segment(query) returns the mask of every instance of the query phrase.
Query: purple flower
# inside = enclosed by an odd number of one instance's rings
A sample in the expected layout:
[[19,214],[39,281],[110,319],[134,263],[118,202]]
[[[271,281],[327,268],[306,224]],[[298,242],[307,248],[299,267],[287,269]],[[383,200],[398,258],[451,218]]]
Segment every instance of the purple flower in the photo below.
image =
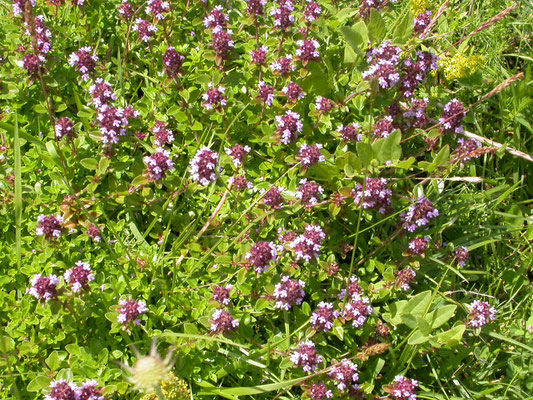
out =
[[203,106],[208,110],[217,109],[221,109],[221,107],[226,106],[226,99],[224,96],[225,90],[224,86],[214,87],[211,81],[208,85],[208,91],[202,95],[204,101]]
[[217,301],[218,303],[222,305],[226,305],[226,306],[230,304],[230,292],[233,288],[233,285],[229,284],[225,285],[227,286],[215,286],[213,289],[213,300]]
[[367,178],[364,185],[358,183],[352,194],[353,195],[355,204],[360,208],[361,204],[364,209],[373,209],[378,210],[382,215],[390,211],[392,207],[391,202],[392,191],[388,187],[388,183],[387,179],[381,178]]
[[61,117],[63,118],[59,118],[56,122],[55,129],[55,133],[57,138],[60,139],[64,137],[70,139],[74,138],[75,134],[74,127],[74,122],[67,117]]
[[228,180],[228,184],[232,184],[235,190],[239,191],[243,191],[247,189],[253,189],[253,184],[246,179],[244,175],[238,175],[234,177],[230,177]]
[[290,279],[288,276],[281,275],[281,283],[276,284],[274,294],[274,298],[276,301],[275,307],[279,309],[283,309],[288,311],[292,306],[301,304],[305,295],[303,288],[305,287],[305,282],[301,280],[298,281]]
[[315,347],[315,344],[311,341],[306,341],[301,343],[297,349],[291,354],[290,359],[296,367],[302,367],[303,371],[309,373],[315,371],[319,363],[323,362],[323,359],[318,353]]
[[81,391],[74,383],[70,383],[63,379],[52,381],[49,385],[49,392],[44,398],[44,400],[80,400]]
[[198,151],[190,163],[190,171],[192,179],[198,182],[202,185],[205,186],[212,182],[216,180],[216,176],[215,169],[218,162],[218,154],[205,146]]
[[394,379],[392,385],[390,385],[390,393],[392,399],[403,400],[416,400],[417,398],[415,391],[418,386],[418,382],[413,379],[406,378],[398,374]]
[[463,104],[455,98],[445,105],[444,110],[439,121],[441,125],[441,131],[444,133],[462,133],[464,129],[461,123],[466,114]]
[[105,144],[118,143],[119,137],[126,134],[126,129],[129,124],[129,119],[138,117],[139,113],[130,106],[123,108],[115,108],[109,105],[102,105],[97,116],[98,125],[102,134],[102,142]]
[[264,13],[264,8],[267,4],[269,0],[247,0],[248,4],[248,13],[251,15],[258,16],[262,16]]
[[36,236],[44,236],[48,240],[52,240],[60,237],[60,236],[63,231],[62,222],[63,224],[63,216],[57,216],[51,215],[49,216],[41,215],[37,218],[38,224],[36,231]]
[[227,58],[227,56],[230,51],[234,46],[234,42],[231,37],[232,30],[224,31],[223,27],[217,26],[212,30],[213,35],[212,40],[212,44],[215,54],[219,57],[223,59]]
[[286,56],[278,59],[273,63],[269,66],[273,72],[278,74],[282,76],[286,76],[287,75],[291,72],[295,71],[296,67],[293,63],[293,58],[290,54]]
[[294,8],[292,1],[288,0],[284,0],[284,1],[280,3],[278,8],[274,8],[269,14],[274,17],[274,26],[282,30],[285,30],[293,25],[295,21],[295,18],[292,12]]
[[470,139],[458,138],[458,144],[455,150],[455,157],[462,163],[464,163],[471,160],[472,157],[476,158],[480,156],[481,152],[477,151],[483,146],[480,142],[475,139]]
[[90,75],[94,73],[98,56],[94,55],[91,55],[92,47],[87,46],[81,48],[76,52],[71,53],[69,57],[69,62],[70,66],[75,67],[76,71],[81,74],[82,79],[86,81],[89,79]]
[[321,382],[317,384],[312,384],[308,392],[308,394],[311,400],[320,400],[329,399],[333,397],[333,392],[327,388],[325,384]]
[[168,1],[154,0],[147,0],[147,7],[145,8],[145,12],[152,15],[155,19],[159,20],[163,20],[165,18],[165,14],[170,11],[170,4]]
[[252,50],[250,53],[252,57],[252,63],[258,65],[265,65],[268,52],[268,47],[265,46],[261,46],[258,50]]
[[388,115],[382,119],[378,121],[374,124],[374,128],[373,133],[376,139],[377,138],[385,138],[389,136],[392,132],[396,130],[396,129],[393,125],[393,120],[392,116]]
[[306,206],[311,206],[317,203],[320,196],[324,192],[323,188],[314,182],[308,182],[305,178],[300,180],[300,185],[296,193],[296,198],[302,202]]
[[169,144],[173,144],[172,143],[175,139],[172,131],[166,128],[167,124],[162,121],[156,121],[152,130],[155,136],[154,140],[154,144],[159,147]]
[[279,247],[274,244],[276,243],[264,241],[259,241],[252,246],[250,250],[246,255],[246,259],[254,266],[256,273],[260,274],[268,270],[271,262],[275,262],[277,259]]
[[236,329],[239,325],[239,321],[233,318],[228,311],[217,309],[213,314],[211,320],[211,331],[212,331],[218,334],[224,334],[228,332]]
[[318,50],[320,46],[317,40],[299,40],[295,43],[300,47],[296,50],[295,54],[299,57],[301,61],[305,63],[318,60],[320,56],[320,52]]
[[[51,42],[50,40],[52,36],[51,32],[46,26],[44,22],[44,15],[37,15],[34,20],[34,27],[38,51],[38,53],[44,55],[48,53],[51,49]],[[26,31],[26,35],[31,36],[30,31],[26,22],[25,21]]]
[[92,102],[97,109],[100,109],[104,105],[110,104],[117,99],[117,97],[113,90],[112,86],[101,78],[97,78],[94,84],[90,86],[89,91],[92,97]]
[[323,148],[322,144],[311,145],[303,144],[299,150],[299,157],[301,161],[302,165],[304,169],[310,168],[320,162],[325,162],[325,156],[319,151]]
[[420,36],[425,30],[430,23],[432,19],[432,11],[428,10],[423,13],[421,13],[417,16],[416,17],[414,23],[414,33],[419,35]]
[[312,314],[310,320],[312,327],[318,332],[326,332],[330,331],[333,327],[334,320],[339,317],[339,312],[334,309],[332,303],[323,302],[323,301],[318,304],[317,308]]
[[360,377],[357,372],[358,368],[357,365],[346,359],[343,359],[340,363],[336,364],[328,375],[335,381],[336,386],[339,390],[343,391],[350,387],[357,387],[356,383]]
[[406,111],[401,115],[406,119],[406,123],[409,128],[424,128],[428,125],[429,121],[426,112],[429,101],[426,97],[425,99],[415,99],[412,101],[410,109]]
[[229,21],[229,17],[223,13],[223,7],[217,4],[211,12],[207,17],[205,17],[203,21],[205,28],[212,29],[218,27],[224,27],[227,25],[227,21]]
[[173,162],[171,158],[170,152],[162,148],[157,148],[155,153],[149,156],[145,156],[143,160],[146,166],[148,175],[151,181],[158,181],[164,178],[167,172],[174,170],[174,166]]
[[178,75],[181,71],[184,57],[177,52],[174,47],[169,47],[163,56],[163,63],[165,68],[166,74],[170,77],[174,77]]
[[464,267],[469,258],[469,252],[467,247],[463,246],[462,246],[455,250],[455,260],[459,266]]
[[264,204],[272,208],[277,209],[281,208],[284,201],[284,200],[281,194],[286,189],[277,187],[272,187],[265,195],[263,199]]
[[313,22],[319,18],[322,12],[322,10],[318,3],[312,0],[307,0],[308,2],[306,6],[304,11],[304,15],[305,19],[309,22]]
[[104,400],[104,396],[102,394],[102,388],[98,387],[98,382],[95,380],[86,380],[82,385],[79,400]]
[[431,219],[435,218],[439,215],[439,211],[434,207],[430,200],[422,196],[417,199],[414,205],[410,206],[406,212],[402,212],[400,215],[404,224],[404,228],[410,232],[414,232],[417,228],[422,227],[427,225]]
[[299,85],[293,82],[289,82],[287,86],[283,87],[282,92],[287,96],[288,102],[295,103],[300,99],[302,99],[305,97],[305,93]]
[[258,88],[258,96],[265,105],[269,107],[272,106],[275,97],[274,94],[274,88],[263,81],[259,81]]
[[137,31],[140,40],[146,43],[150,41],[158,30],[156,26],[141,18],[136,18],[136,23],[133,28],[133,31]]
[[238,144],[237,144],[231,148],[225,148],[225,153],[231,157],[232,157],[234,166],[238,167],[242,166],[245,156],[251,151],[250,147],[246,145],[244,147]]
[[402,50],[396,46],[392,46],[390,42],[387,41],[382,43],[379,47],[368,51],[367,54],[367,60],[370,64],[369,68],[363,72],[362,76],[364,80],[376,79],[381,87],[385,89],[391,88],[397,84],[400,79],[400,75],[396,67],[402,54]]
[[76,266],[68,270],[64,274],[64,279],[67,284],[71,287],[73,292],[78,293],[82,290],[89,290],[89,282],[94,280],[94,276],[89,264],[81,261],[75,263]]
[[322,243],[326,236],[321,227],[317,225],[307,225],[304,233],[296,237],[288,246],[295,252],[297,260],[303,259],[308,262],[315,258],[319,258],[319,253],[322,247]]
[[479,328],[495,320],[495,316],[498,311],[493,307],[491,307],[489,303],[483,301],[475,300],[468,306],[469,312],[468,320],[466,324],[469,327]]
[[26,5],[26,2],[30,4],[32,8],[35,7],[36,2],[34,1],[36,0],[13,0],[13,6],[12,4],[13,12],[14,16],[17,16],[22,15],[25,9]]
[[132,299],[126,300],[121,300],[117,309],[118,314],[117,322],[125,326],[132,322],[136,325],[140,325],[140,321],[138,318],[147,311],[146,304],[144,301],[136,301]]
[[40,300],[44,302],[48,300],[57,299],[58,294],[57,289],[57,285],[59,282],[57,275],[43,276],[40,274],[36,274],[30,281],[32,287],[25,292]]
[[331,100],[327,98],[321,97],[323,96],[318,96],[315,101],[315,109],[320,112],[324,114],[328,113],[335,107],[335,103]]
[[395,283],[396,288],[400,288],[405,291],[409,290],[410,288],[410,284],[414,282],[416,283],[415,279],[416,275],[415,271],[410,268],[408,268],[403,270],[399,271],[396,272],[397,277]]
[[281,116],[276,116],[277,131],[281,138],[281,142],[286,145],[296,141],[298,136],[298,132],[302,132],[303,128],[303,124],[300,119],[300,114],[290,111],[286,111],[285,115]]
[[425,81],[428,74],[432,71],[438,69],[438,65],[437,63],[438,57],[432,53],[426,52],[417,52],[417,57],[415,60],[408,58],[404,63],[404,74],[402,78],[401,91],[405,97],[412,97],[415,91],[421,83]]
[[17,62],[17,66],[18,65],[26,70],[30,76],[34,77],[37,76],[42,64],[46,61],[45,57],[41,55],[37,55],[33,53],[29,53],[24,56],[23,60]]
[[423,256],[425,252],[430,241],[430,236],[426,236],[422,238],[421,237],[417,237],[410,241],[409,244],[409,253],[412,255],[421,255]]
[[362,139],[362,135],[358,131],[360,127],[358,123],[352,123],[345,126],[341,124],[337,126],[337,127],[336,131],[340,133],[343,141],[346,142],[361,141]]
[[131,4],[130,4],[128,0],[123,0],[121,5],[118,11],[119,15],[124,19],[127,20],[131,18],[133,14],[133,8]]
[[346,289],[342,289],[338,296],[339,301],[340,300],[344,300],[345,298],[350,299],[355,295],[360,295],[363,291],[363,290],[358,283],[358,278],[355,276],[351,276],[349,280],[350,281],[347,288],[347,292]]
[[352,325],[357,328],[362,326],[366,321],[368,317],[373,313],[373,309],[370,305],[370,301],[368,297],[362,296],[358,293],[354,293],[349,300],[349,301],[344,307],[342,316],[348,321],[352,320]]
[[100,229],[95,225],[91,225],[88,230],[87,233],[88,235],[94,242],[99,243],[101,242]]

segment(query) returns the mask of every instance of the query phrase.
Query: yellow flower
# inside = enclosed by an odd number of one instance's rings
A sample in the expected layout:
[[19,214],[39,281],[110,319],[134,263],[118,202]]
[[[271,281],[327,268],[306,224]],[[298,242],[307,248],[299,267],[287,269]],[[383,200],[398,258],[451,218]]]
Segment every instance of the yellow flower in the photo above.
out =
[[469,76],[475,73],[483,63],[485,59],[484,57],[479,55],[473,56],[465,56],[462,54],[458,53],[451,57],[441,57],[439,64],[444,73],[447,80],[451,81]]
[[429,0],[411,0],[410,4],[411,10],[413,14],[415,17],[422,13],[423,13],[431,8],[431,4]]
[[[191,398],[190,392],[187,384],[184,380],[177,377],[170,371],[160,385],[162,394],[164,395],[167,400],[190,400]],[[156,393],[151,393],[143,396],[140,400],[158,400]]]

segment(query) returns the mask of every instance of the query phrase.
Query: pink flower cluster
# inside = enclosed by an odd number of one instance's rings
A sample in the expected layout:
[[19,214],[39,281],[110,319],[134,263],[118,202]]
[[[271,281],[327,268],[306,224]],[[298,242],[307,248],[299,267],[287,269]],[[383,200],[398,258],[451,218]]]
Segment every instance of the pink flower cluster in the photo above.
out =
[[469,306],[468,304],[469,313],[468,320],[466,324],[468,327],[479,328],[495,320],[495,316],[497,312],[495,308],[490,306],[488,302],[478,300],[474,300]]
[[241,167],[243,164],[244,159],[246,155],[250,153],[251,149],[248,145],[243,146],[239,144],[235,144],[232,148],[225,148],[225,153],[231,157],[232,157],[232,161],[235,167]]
[[416,275],[415,271],[410,268],[408,268],[403,270],[399,271],[396,272],[397,277],[395,283],[396,288],[400,288],[405,291],[409,290],[410,288],[410,284],[417,281],[415,280],[416,276]]
[[392,384],[390,388],[390,393],[392,398],[398,400],[416,400],[418,396],[414,393],[418,387],[418,383],[415,379],[410,379],[400,375],[397,375],[394,379]]
[[321,301],[318,305],[316,310],[311,314],[310,321],[314,329],[318,332],[326,332],[330,331],[333,327],[334,320],[338,318],[340,314],[334,308],[333,304]]
[[274,91],[274,87],[271,86],[267,84],[263,81],[259,81],[258,86],[258,97],[265,105],[269,107],[273,105],[274,97],[275,99]]
[[145,156],[143,160],[146,166],[149,179],[152,181],[158,181],[164,178],[167,172],[174,170],[174,166],[173,162],[171,158],[170,152],[162,148],[157,148],[155,153],[149,156]]
[[36,236],[44,236],[48,240],[52,240],[60,237],[60,236],[63,231],[63,225],[62,227],[63,220],[63,216],[57,216],[51,215],[49,216],[41,215],[37,218],[38,224],[36,230]]
[[302,202],[305,206],[311,206],[317,203],[321,194],[323,194],[324,190],[321,186],[316,183],[311,181],[306,181],[308,179],[304,178],[299,181],[300,185],[297,190],[295,197]]
[[158,30],[156,26],[145,20],[141,18],[137,18],[134,25],[132,29],[137,32],[138,36],[141,41],[146,43],[150,41]]
[[224,334],[236,329],[239,325],[239,321],[233,318],[229,312],[224,310],[217,309],[213,314],[211,320],[211,331],[212,331],[218,334]]
[[391,202],[392,191],[388,187],[388,181],[384,178],[367,178],[364,185],[359,183],[356,186],[352,194],[354,201],[357,206],[361,206],[365,209],[373,209],[378,210],[382,215],[390,211],[392,207]]
[[48,393],[44,398],[44,400],[104,400],[104,396],[102,394],[102,388],[98,387],[98,382],[95,380],[86,380],[82,385],[80,389],[75,383],[70,383],[63,379],[50,382]]
[[147,7],[145,8],[145,12],[150,15],[152,15],[155,19],[159,20],[163,20],[165,18],[165,14],[170,11],[170,4],[168,1],[156,0],[147,0]]
[[323,357],[319,355],[315,347],[315,344],[311,341],[306,341],[301,343],[297,349],[291,354],[290,359],[296,367],[301,367],[303,371],[309,373],[315,371],[319,363],[323,361]]
[[332,370],[328,375],[336,382],[336,386],[339,390],[343,391],[349,388],[358,388],[357,382],[359,378],[358,369],[357,365],[350,361],[345,359],[339,363],[333,366]]
[[428,245],[430,241],[430,237],[428,236],[424,236],[426,237],[417,237],[410,241],[409,244],[409,253],[412,255],[421,255],[423,256]]
[[310,168],[320,162],[325,162],[325,156],[321,152],[322,144],[311,145],[303,144],[299,150],[299,158],[301,162],[304,169]]
[[295,141],[296,141],[299,132],[302,132],[303,128],[303,124],[300,119],[300,115],[292,111],[286,111],[285,115],[281,116],[276,116],[276,122],[278,130],[278,134],[280,135],[282,143],[287,145]]
[[65,137],[69,139],[73,139],[75,135],[74,122],[67,117],[61,117],[56,121],[55,130],[56,138],[60,139]]
[[175,77],[181,72],[183,63],[184,57],[177,52],[174,47],[170,46],[166,51],[163,56],[163,62],[165,69],[166,74],[170,77]]
[[90,75],[94,73],[98,59],[98,55],[93,55],[91,54],[93,50],[92,47],[87,46],[81,48],[76,52],[71,53],[69,57],[69,63],[71,67],[75,67],[76,71],[81,74],[82,79],[85,81],[89,80]]
[[303,288],[305,287],[305,282],[301,280],[292,280],[287,276],[281,275],[281,282],[275,285],[274,298],[276,300],[275,307],[279,309],[283,309],[288,311],[292,306],[301,304],[305,295]]
[[26,293],[31,295],[37,299],[43,301],[51,300],[56,299],[58,294],[57,289],[57,285],[59,282],[57,275],[43,276],[40,274],[36,274],[31,280],[31,288],[27,289]]
[[253,245],[250,250],[246,255],[246,259],[254,266],[256,273],[260,274],[267,271],[269,269],[271,262],[275,262],[277,259],[278,253],[281,249],[275,243],[266,241],[259,241]]
[[464,267],[466,264],[469,258],[469,252],[467,247],[463,246],[462,246],[455,250],[455,260],[459,266]]
[[402,212],[400,215],[404,224],[404,228],[410,232],[413,232],[420,227],[426,226],[429,222],[429,220],[436,218],[439,214],[439,212],[433,205],[430,200],[424,197],[421,197],[416,200],[415,204],[410,206],[406,212]]
[[368,297],[362,296],[358,293],[354,293],[349,299],[348,304],[347,302],[344,306],[342,317],[348,321],[352,321],[352,325],[357,328],[363,326],[369,316],[373,313],[373,309],[370,304],[370,301]]
[[126,130],[130,122],[130,119],[137,118],[140,114],[130,106],[123,108],[116,108],[107,104],[101,106],[97,115],[97,119],[100,130],[102,134],[102,143],[107,144],[116,144],[119,140],[119,136],[123,136],[126,134]]
[[455,150],[455,155],[458,160],[462,163],[464,163],[471,160],[472,157],[476,158],[482,155],[477,151],[483,146],[478,140],[474,139],[470,139],[458,138],[458,144]]
[[190,170],[191,176],[193,180],[198,182],[202,185],[205,186],[212,182],[216,180],[217,176],[215,171],[218,160],[218,154],[213,151],[208,147],[204,146],[199,150],[190,162]]
[[135,326],[140,324],[139,317],[147,311],[146,303],[141,300],[137,301],[132,299],[126,300],[120,300],[119,305],[117,309],[118,314],[117,318],[117,322],[125,326],[133,322]]
[[295,103],[300,99],[306,98],[305,97],[305,93],[299,85],[293,82],[289,82],[287,86],[283,87],[282,91],[286,96],[289,103]]
[[75,267],[68,270],[64,273],[64,279],[67,284],[71,287],[73,292],[78,293],[82,290],[89,290],[89,282],[94,281],[94,276],[89,264],[85,262],[79,261],[75,263]]
[[321,400],[333,398],[333,392],[329,389],[328,389],[324,383],[321,382],[316,384],[312,384],[309,390],[308,394],[311,400]]
[[464,129],[461,123],[466,114],[463,104],[455,98],[445,105],[444,110],[439,121],[441,125],[441,131],[444,133],[462,133]]
[[152,130],[154,134],[154,144],[159,147],[166,145],[170,145],[175,140],[173,132],[167,128],[167,124],[163,121],[156,121]]
[[353,123],[346,125],[347,126],[341,124],[337,126],[337,127],[336,131],[340,133],[343,141],[346,142],[361,141],[363,137],[358,131],[360,127],[358,123]]
[[279,2],[278,7],[273,9],[269,14],[274,17],[274,26],[283,31],[286,30],[294,24],[295,18],[292,12],[294,10],[294,6],[291,0],[284,0]]
[[218,303],[222,305],[226,305],[226,306],[230,304],[230,293],[233,288],[233,285],[229,284],[228,284],[224,286],[215,286],[213,289],[213,300],[217,301]]
[[285,190],[284,188],[274,187],[272,187],[265,195],[263,199],[263,203],[268,206],[272,208],[277,209],[281,208],[284,201],[282,194]]
[[400,75],[397,67],[400,58],[402,54],[402,50],[398,47],[391,44],[392,43],[387,41],[382,43],[379,47],[368,51],[367,56],[367,61],[370,65],[368,69],[364,71],[362,76],[364,80],[376,79],[382,89],[389,89],[395,86],[400,81]]
[[92,97],[92,102],[95,107],[99,109],[103,106],[111,103],[117,99],[117,97],[113,90],[112,86],[101,78],[96,78],[95,83],[90,86],[89,91]]
[[326,236],[321,227],[317,225],[307,225],[304,233],[296,237],[288,246],[295,252],[297,260],[304,260],[308,262],[315,258],[317,258],[322,247],[322,243]]
[[204,107],[208,110],[217,109],[221,109],[221,107],[226,106],[226,98],[224,97],[225,89],[223,86],[216,87],[215,88],[211,82],[208,85],[208,91],[201,96],[204,101]]

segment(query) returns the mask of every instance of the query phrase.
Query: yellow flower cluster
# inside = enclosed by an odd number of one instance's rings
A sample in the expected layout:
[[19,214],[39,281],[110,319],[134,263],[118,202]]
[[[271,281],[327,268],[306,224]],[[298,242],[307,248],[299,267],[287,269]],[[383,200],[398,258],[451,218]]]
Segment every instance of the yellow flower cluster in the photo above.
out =
[[430,0],[411,0],[410,3],[411,10],[413,14],[415,17],[422,13],[423,13],[431,8],[431,5]]
[[[169,372],[166,378],[160,383],[161,391],[167,400],[190,400],[190,394],[189,389],[187,384],[184,380],[177,377],[171,372]],[[143,396],[140,400],[158,400],[158,397],[156,393],[152,392]]]
[[479,55],[473,56],[465,56],[457,52],[453,57],[441,57],[439,61],[440,67],[443,71],[447,80],[450,81],[469,76],[475,73],[483,63],[485,59],[484,57]]

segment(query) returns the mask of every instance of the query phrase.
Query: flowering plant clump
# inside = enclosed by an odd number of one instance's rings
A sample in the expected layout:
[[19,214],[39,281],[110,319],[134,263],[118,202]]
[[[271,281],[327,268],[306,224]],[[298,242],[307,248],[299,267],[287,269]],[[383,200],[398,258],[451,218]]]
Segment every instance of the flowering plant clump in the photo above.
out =
[[[528,380],[531,288],[532,190],[528,180],[531,160],[528,86],[531,82],[527,5],[496,2],[432,2],[428,0],[302,0],[148,1],[10,0],[0,10],[0,264],[1,366],[0,398],[63,400],[248,399],[345,399],[486,398],[490,400],[524,396],[533,390]],[[150,341],[150,355],[141,356]]]

